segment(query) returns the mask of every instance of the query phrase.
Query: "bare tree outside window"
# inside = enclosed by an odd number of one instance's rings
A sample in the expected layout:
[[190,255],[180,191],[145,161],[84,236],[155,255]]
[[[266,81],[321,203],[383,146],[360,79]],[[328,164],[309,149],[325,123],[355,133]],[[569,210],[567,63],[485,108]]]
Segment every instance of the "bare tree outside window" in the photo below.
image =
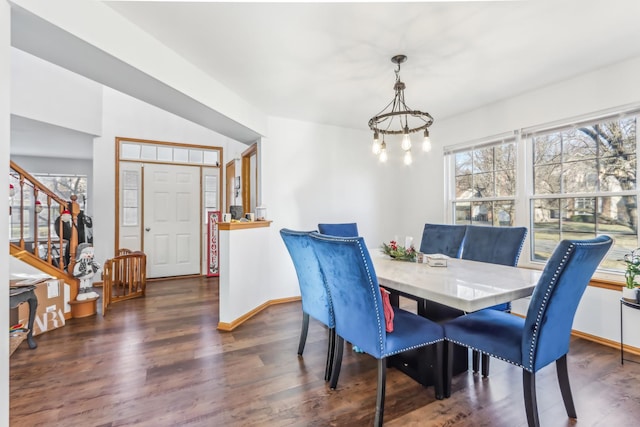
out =
[[570,238],[585,239],[604,234],[611,235],[615,240],[615,245],[601,266],[619,271],[622,267],[619,261],[625,253],[638,247],[636,177],[636,116],[624,118],[607,120],[532,136],[533,180],[534,195],[531,200],[533,252],[533,260],[547,260],[559,240]]
[[[34,173],[33,176],[50,190],[57,195],[65,200],[70,201],[73,194],[79,198],[77,200],[82,210],[86,210],[87,190],[87,177],[84,175],[65,175],[43,174]],[[51,207],[51,218],[54,219],[59,216],[59,206],[56,205]],[[46,223],[47,212],[45,208],[38,216],[41,220],[40,223]],[[39,229],[39,234],[42,238],[47,235],[47,230]],[[55,229],[51,231],[55,236]]]
[[515,142],[500,142],[487,146],[455,153],[455,199],[453,207],[455,213],[454,220],[455,224],[466,224],[500,226],[509,226],[514,224],[515,218],[516,170],[516,151]]

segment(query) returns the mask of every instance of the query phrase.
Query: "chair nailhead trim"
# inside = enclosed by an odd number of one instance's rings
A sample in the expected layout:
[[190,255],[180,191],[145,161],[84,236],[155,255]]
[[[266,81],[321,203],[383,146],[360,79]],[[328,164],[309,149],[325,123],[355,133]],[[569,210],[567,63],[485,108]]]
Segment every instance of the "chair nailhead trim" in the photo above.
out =
[[356,242],[360,251],[360,254],[363,259],[369,281],[370,288],[376,309],[376,315],[378,326],[379,341],[381,357],[386,357],[401,353],[410,350],[430,345],[444,341],[444,337],[427,342],[397,350],[393,352],[384,354],[384,341],[382,333],[383,329],[380,317],[380,311],[378,307],[375,293],[376,291],[380,292],[379,287],[374,283],[372,274],[366,261],[365,253],[363,247],[358,239],[343,238],[342,241],[349,242]]
[[383,357],[386,357],[401,353],[410,350],[420,348],[426,346],[427,346],[440,342],[444,341],[444,338],[440,338],[426,343],[421,343],[420,345],[416,345],[397,350],[383,355]]
[[560,274],[564,268],[572,251],[578,246],[595,246],[610,243],[607,241],[602,242],[572,242],[565,253],[552,278],[545,291],[543,300],[536,317],[536,321],[534,324],[533,336],[530,344],[529,357],[529,368],[524,368],[533,373],[534,365],[535,350],[537,346],[537,338],[543,315],[546,310],[546,306],[552,290],[555,286]]
[[570,253],[575,249],[575,244],[572,243],[567,249],[561,261],[555,271],[551,280],[546,287],[543,299],[538,311],[534,325],[533,333],[529,350],[529,364],[528,371],[533,372],[534,366],[534,361],[537,339],[541,323],[552,289],[554,288],[560,274],[564,268],[568,260]]
[[497,355],[490,353],[461,342],[452,339],[448,337],[444,337],[448,341],[460,345],[490,356],[514,365],[530,372],[533,372],[529,368],[519,363],[514,362]]
[[[375,305],[376,312],[376,316],[378,328],[378,334],[380,349],[380,354],[384,354],[385,343],[384,342],[384,338],[382,334],[383,328],[381,323],[380,314],[380,310],[377,304],[376,291],[380,293],[379,286],[375,286],[372,275],[367,262],[363,248],[359,240],[351,240],[358,243],[358,246],[363,263],[366,269],[370,287],[371,294]],[[386,325],[384,327],[386,330]]]

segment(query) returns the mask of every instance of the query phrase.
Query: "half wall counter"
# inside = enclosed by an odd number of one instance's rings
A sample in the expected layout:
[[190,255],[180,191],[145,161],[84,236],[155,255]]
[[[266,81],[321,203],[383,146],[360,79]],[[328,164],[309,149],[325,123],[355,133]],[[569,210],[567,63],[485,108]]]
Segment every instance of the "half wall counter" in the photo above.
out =
[[255,221],[251,222],[219,222],[219,322],[217,328],[221,330],[230,331],[265,308],[270,304],[267,286],[263,283],[269,268],[268,259],[271,221]]

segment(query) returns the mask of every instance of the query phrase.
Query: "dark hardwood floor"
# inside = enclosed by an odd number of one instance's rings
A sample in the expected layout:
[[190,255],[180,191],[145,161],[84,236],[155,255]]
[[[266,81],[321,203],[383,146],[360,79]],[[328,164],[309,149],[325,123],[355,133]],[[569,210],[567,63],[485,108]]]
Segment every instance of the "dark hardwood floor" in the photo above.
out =
[[[70,320],[65,327],[37,336],[38,348],[30,351],[24,342],[10,359],[10,416],[11,426],[344,426],[372,425],[375,407],[376,365],[374,358],[353,352],[347,347],[338,389],[332,392],[323,379],[327,331],[316,322],[312,321],[303,359],[296,354],[301,317],[300,303],[291,303],[270,307],[232,332],[217,332],[218,288],[216,279],[187,279],[149,283],[146,298],[114,304],[107,315]],[[388,369],[385,420],[387,426],[526,426],[522,391],[521,369],[492,359],[491,378],[483,379],[470,373],[454,378],[452,397],[441,401],[435,401],[433,387],[424,388],[396,370]],[[617,350],[574,338],[568,360],[578,418],[577,424],[567,418],[557,384],[554,365],[544,368],[537,376],[538,401],[542,426],[623,426],[640,425],[640,364],[628,363],[621,367]]]

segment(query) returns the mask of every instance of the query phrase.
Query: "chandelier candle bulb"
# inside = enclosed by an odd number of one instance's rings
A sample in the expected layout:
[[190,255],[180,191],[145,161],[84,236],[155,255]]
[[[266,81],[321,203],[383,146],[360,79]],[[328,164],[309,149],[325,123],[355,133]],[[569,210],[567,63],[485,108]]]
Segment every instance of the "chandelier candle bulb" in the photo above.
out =
[[386,148],[386,144],[383,139],[383,141],[381,145],[381,149],[379,157],[380,162],[384,163],[387,161],[388,157]]
[[432,150],[430,149],[432,148],[429,134],[428,130],[425,130],[424,135],[423,143],[422,145],[422,149],[424,152],[428,152]]
[[406,105],[404,92],[406,88],[406,84],[400,80],[400,67],[407,59],[406,55],[397,55],[391,58],[392,63],[396,64],[394,90],[395,95],[391,102],[381,111],[369,120],[368,125],[370,129],[374,132],[374,142],[372,148],[373,153],[378,155],[377,143],[380,133],[383,137],[379,158],[382,163],[387,160],[386,146],[384,140],[384,135],[400,135],[402,136],[401,145],[402,150],[405,151],[404,158],[405,165],[410,165],[412,162],[412,157],[409,151],[412,145],[410,135],[412,133],[424,131],[423,151],[428,151],[432,148],[429,138],[428,128],[433,124],[433,118],[429,113],[412,109]]
[[411,148],[411,142],[409,134],[407,130],[405,128],[405,132],[402,139],[401,148],[405,151],[410,150]]
[[380,154],[381,150],[381,146],[378,133],[376,133],[375,132],[373,141],[372,150],[373,154],[378,155]]

